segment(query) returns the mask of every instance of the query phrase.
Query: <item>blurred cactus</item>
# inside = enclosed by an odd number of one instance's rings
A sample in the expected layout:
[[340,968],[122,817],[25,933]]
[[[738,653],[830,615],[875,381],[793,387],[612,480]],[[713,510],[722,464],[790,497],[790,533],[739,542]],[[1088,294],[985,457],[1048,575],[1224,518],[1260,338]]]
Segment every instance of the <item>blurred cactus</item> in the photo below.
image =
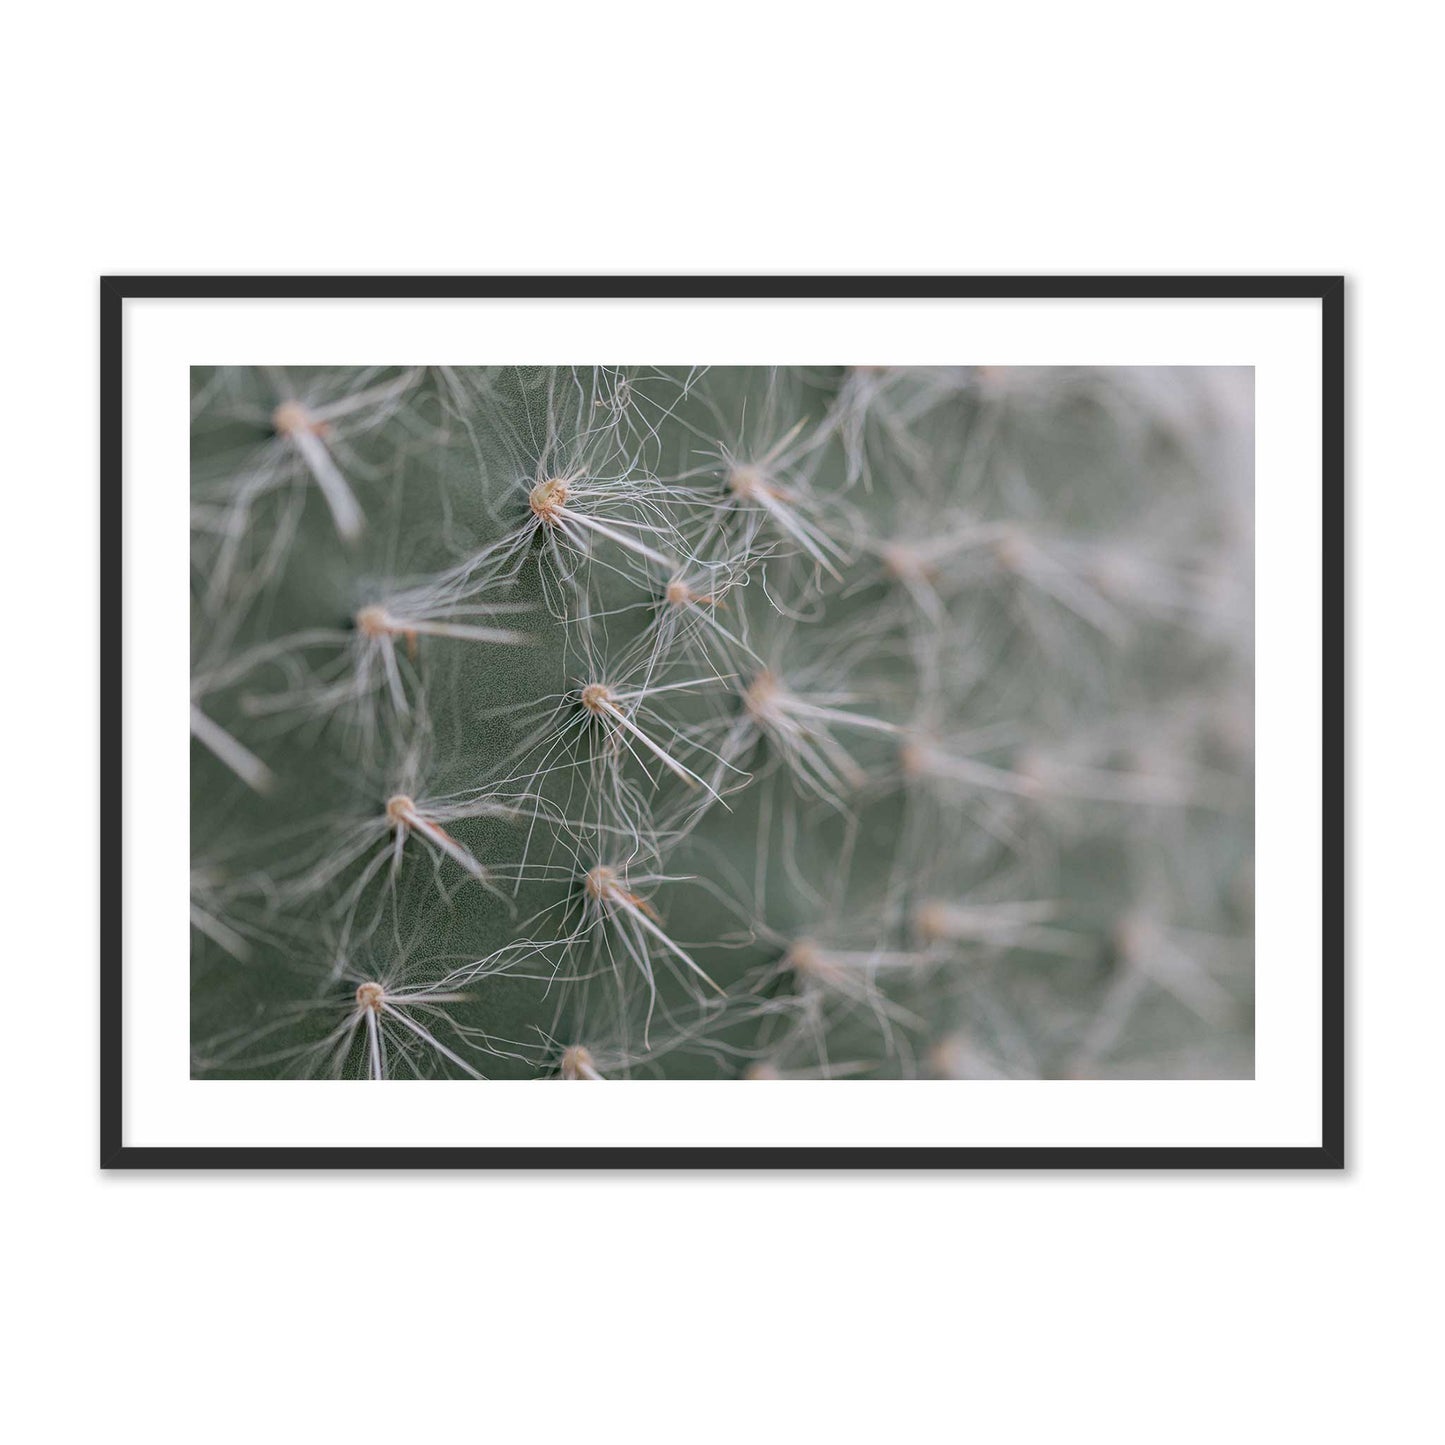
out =
[[1232,369],[861,368],[197,370],[193,377],[192,1044],[197,1077],[871,1078],[1236,1077],[1252,1074],[1252,375]]

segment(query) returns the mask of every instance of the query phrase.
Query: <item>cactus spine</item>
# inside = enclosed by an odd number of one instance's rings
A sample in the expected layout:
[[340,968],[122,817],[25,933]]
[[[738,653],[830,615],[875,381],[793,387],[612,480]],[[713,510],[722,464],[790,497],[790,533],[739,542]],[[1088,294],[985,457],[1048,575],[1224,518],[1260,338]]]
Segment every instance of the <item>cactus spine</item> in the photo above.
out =
[[725,1078],[1247,1076],[1252,1070],[1251,377],[1216,369],[602,368],[198,369],[193,378],[192,1046],[197,1077]]

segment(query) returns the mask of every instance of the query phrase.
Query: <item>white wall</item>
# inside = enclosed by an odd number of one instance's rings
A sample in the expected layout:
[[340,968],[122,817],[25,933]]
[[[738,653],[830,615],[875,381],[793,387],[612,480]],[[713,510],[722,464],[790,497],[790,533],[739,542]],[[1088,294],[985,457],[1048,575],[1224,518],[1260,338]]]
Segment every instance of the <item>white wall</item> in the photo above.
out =
[[[148,1440],[573,1437],[582,1440],[943,1438],[1152,1440],[1418,1438],[1438,1300],[1440,974],[1440,706],[1441,393],[1436,45],[1413,29],[1427,9],[1220,2],[1179,12],[1152,5],[843,6],[522,6],[184,6],[29,7],[9,19],[8,80],[0,95],[9,161],[4,367],[8,451],[3,474],[7,799],[4,1077],[10,1173],[6,1300],[10,1409],[37,1415],[20,1439],[94,1439],[107,1419]],[[836,1178],[100,1177],[96,1160],[94,925],[96,275],[104,271],[502,270],[1345,271],[1351,278],[1353,555],[1357,777],[1349,1176]]]

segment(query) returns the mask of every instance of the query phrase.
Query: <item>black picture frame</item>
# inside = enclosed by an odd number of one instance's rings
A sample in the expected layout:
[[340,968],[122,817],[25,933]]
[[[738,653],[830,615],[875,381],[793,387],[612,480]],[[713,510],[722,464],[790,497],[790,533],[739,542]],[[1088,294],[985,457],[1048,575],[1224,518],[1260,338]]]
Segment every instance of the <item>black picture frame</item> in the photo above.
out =
[[[109,1169],[796,1169],[1343,1169],[1345,1165],[1345,851],[1344,278],[1337,276],[108,276],[100,279],[100,565],[101,707],[100,1166]],[[444,299],[448,298],[697,299],[1318,299],[1322,304],[1323,695],[1322,848],[1322,1079],[1319,1147],[1120,1147],[796,1148],[140,1147],[125,1144],[122,1053],[124,740],[122,721],[124,615],[122,551],[125,335],[122,304],[129,299]]]

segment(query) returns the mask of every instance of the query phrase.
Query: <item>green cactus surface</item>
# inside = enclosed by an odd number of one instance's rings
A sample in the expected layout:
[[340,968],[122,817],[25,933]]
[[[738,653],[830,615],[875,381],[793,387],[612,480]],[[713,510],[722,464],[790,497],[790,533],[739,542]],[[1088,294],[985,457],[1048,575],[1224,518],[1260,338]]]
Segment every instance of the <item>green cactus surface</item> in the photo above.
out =
[[1253,1069],[1253,374],[1228,368],[817,368],[196,368],[192,375],[192,1074],[198,1078],[746,1079],[1251,1077]]

